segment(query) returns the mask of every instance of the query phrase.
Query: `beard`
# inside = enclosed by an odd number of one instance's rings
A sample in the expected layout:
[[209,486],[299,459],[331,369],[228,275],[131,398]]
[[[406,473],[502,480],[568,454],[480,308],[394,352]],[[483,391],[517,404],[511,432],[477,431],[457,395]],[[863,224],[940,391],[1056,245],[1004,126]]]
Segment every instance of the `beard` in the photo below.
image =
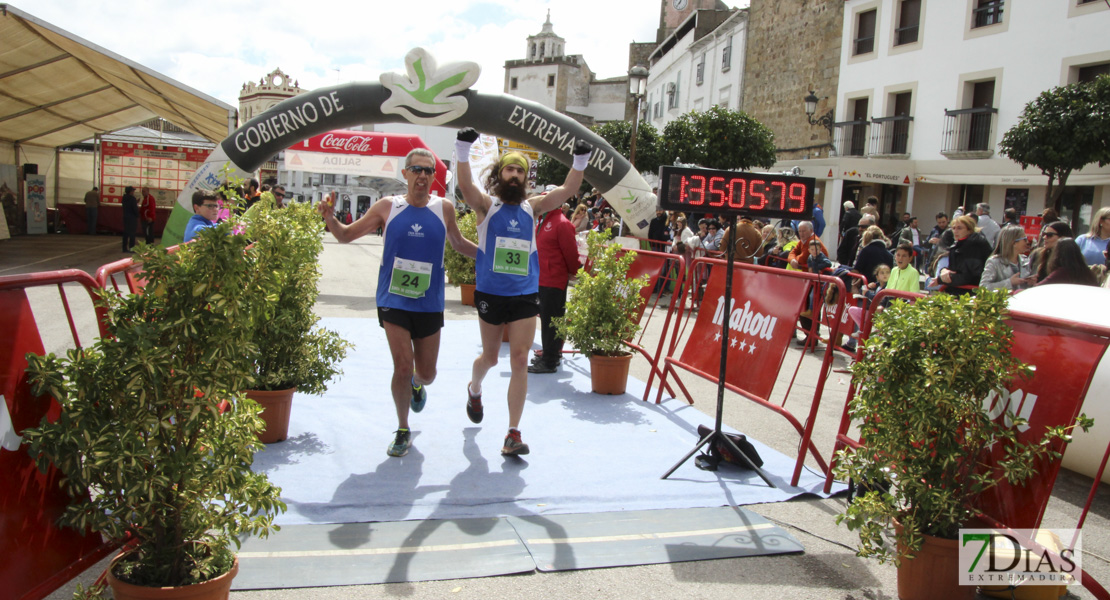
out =
[[503,179],[498,182],[493,190],[491,190],[496,197],[506,204],[518,205],[522,203],[525,198],[525,189],[523,184],[517,179],[513,179],[505,180]]

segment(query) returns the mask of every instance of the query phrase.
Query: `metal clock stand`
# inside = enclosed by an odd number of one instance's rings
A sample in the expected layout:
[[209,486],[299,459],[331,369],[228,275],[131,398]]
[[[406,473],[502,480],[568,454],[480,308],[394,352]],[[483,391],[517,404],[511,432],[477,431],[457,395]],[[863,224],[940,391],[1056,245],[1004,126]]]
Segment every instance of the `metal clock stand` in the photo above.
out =
[[[707,444],[720,442],[727,445],[734,454],[742,459],[750,469],[754,470],[770,488],[776,488],[762,469],[754,464],[732,441],[729,437],[722,432],[722,420],[727,362],[728,335],[723,335],[722,340],[715,422],[713,430],[699,441],[696,446],[660,478],[664,480]],[[731,306],[731,298],[735,249],[735,240],[738,236],[736,229],[736,216],[729,214],[728,219],[728,227],[729,235],[726,244],[727,266],[724,299],[726,310],[726,316],[722,326],[727,328],[728,319],[727,313]]]

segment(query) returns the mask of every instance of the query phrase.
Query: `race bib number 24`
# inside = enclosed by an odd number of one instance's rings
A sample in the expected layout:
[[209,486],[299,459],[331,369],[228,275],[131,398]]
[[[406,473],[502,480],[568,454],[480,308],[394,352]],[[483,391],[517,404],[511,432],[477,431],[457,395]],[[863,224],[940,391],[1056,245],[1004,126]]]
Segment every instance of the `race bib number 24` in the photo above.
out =
[[432,263],[416,261],[395,257],[390,281],[389,292],[394,294],[413,299],[422,298],[430,287],[432,270]]

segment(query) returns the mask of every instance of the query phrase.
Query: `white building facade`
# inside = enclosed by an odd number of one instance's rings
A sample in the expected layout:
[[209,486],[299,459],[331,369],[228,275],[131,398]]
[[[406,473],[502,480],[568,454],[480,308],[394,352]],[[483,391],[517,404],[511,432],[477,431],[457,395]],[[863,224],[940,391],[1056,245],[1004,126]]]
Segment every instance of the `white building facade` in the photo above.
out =
[[567,115],[588,126],[604,122],[624,119],[628,92],[627,75],[606,79],[597,79],[582,56],[565,54],[565,40],[554,32],[549,13],[540,33],[527,37],[525,58],[507,61],[505,65],[504,93],[534,101]]
[[690,111],[701,111],[715,105],[737,111],[742,97],[745,40],[748,12],[745,8],[729,10],[697,10],[690,14],[659,46],[650,56],[649,72],[643,117],[660,131],[667,123]]
[[[1110,72],[1110,9],[1105,1],[1077,0],[846,0],[838,88],[832,137],[835,158],[779,162],[777,170],[797,166],[823,183],[827,220],[836,223],[842,200],[877,196],[888,228],[904,211],[919,216],[921,228],[932,227],[934,214],[987,201],[995,221],[1001,221],[1004,209],[1014,207],[1020,214],[1039,215],[1043,209],[1047,179],[1035,166],[1025,170],[997,150],[1004,134],[1018,122],[1024,106],[1045,90]],[[1078,202],[1080,233],[1084,232],[1095,209],[1110,205],[1110,167],[1090,166],[1070,176],[1062,217],[1070,221],[1073,203]],[[826,236],[835,242],[836,226]]]

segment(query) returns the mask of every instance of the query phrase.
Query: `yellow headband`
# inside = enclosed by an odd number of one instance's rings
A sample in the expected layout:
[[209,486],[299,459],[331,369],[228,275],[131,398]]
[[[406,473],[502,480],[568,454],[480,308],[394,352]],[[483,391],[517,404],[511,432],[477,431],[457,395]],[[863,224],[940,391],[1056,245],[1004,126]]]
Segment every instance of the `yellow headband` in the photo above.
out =
[[509,152],[502,156],[499,163],[499,170],[510,164],[516,164],[526,171],[529,169],[529,163],[527,158],[522,154],[518,152]]

